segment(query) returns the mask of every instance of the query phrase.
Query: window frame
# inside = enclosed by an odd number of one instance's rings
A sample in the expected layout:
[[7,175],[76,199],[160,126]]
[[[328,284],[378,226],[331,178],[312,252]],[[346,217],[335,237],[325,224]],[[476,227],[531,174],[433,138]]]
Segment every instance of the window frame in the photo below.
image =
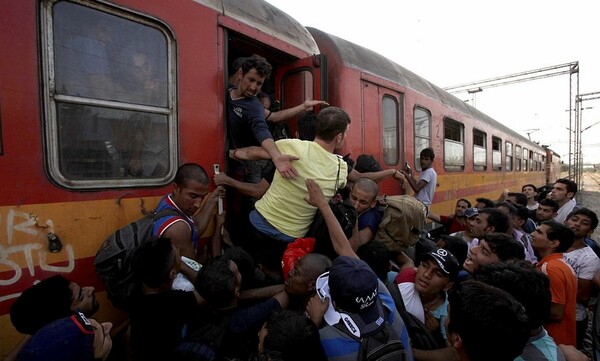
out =
[[[426,148],[431,147],[432,116],[431,111],[422,106],[416,105],[414,109],[413,115],[414,143],[414,164],[417,171],[421,171],[420,164],[420,152]],[[422,134],[417,135],[417,112],[421,112],[427,116],[427,121],[428,133],[426,137]],[[428,144],[424,147],[420,146],[420,142],[416,141],[419,139],[425,140]]]
[[[487,170],[487,133],[479,129],[473,128],[472,137],[473,135],[473,170],[480,172]],[[483,154],[484,157],[483,162],[479,161],[479,164],[476,160],[478,154]]]
[[507,140],[504,144],[505,144],[505,168],[504,166],[505,171],[514,171],[514,152],[513,143]]
[[[449,172],[459,172],[465,170],[465,128],[464,124],[449,117],[444,117],[443,123],[444,127],[444,169]],[[462,151],[458,163],[451,163],[447,161],[452,152],[449,148],[453,147],[460,147]],[[447,130],[452,131],[452,133],[448,134]],[[447,138],[449,134],[451,138]],[[453,128],[455,129],[448,129]]]
[[[48,79],[42,83],[43,94],[45,163],[49,178],[58,185],[65,188],[77,190],[94,189],[110,189],[130,187],[148,187],[163,186],[171,182],[177,170],[178,160],[178,129],[176,40],[173,32],[165,23],[145,15],[105,4],[85,2],[81,0],[45,0],[40,3],[40,25],[42,79]],[[109,18],[113,21],[129,21],[130,26],[146,26],[158,31],[164,37],[166,60],[166,105],[162,106],[145,104],[122,99],[114,100],[107,100],[100,97],[62,94],[56,90],[55,48],[54,32],[55,28],[54,6],[61,3],[67,3],[97,11],[99,16],[116,17],[120,19]],[[168,143],[168,157],[169,167],[163,176],[154,178],[133,176],[129,177],[114,176],[85,179],[73,179],[61,171],[59,124],[58,108],[62,104],[74,106],[95,107],[102,110],[132,112],[166,117],[168,133],[165,138]]]
[[[392,166],[397,165],[400,161],[400,141],[401,137],[400,132],[400,104],[397,98],[393,95],[384,93],[381,99],[381,136],[382,141],[381,145],[382,149],[382,156],[384,164]],[[393,124],[393,129],[386,129],[386,115],[387,108],[385,104],[388,100],[392,102],[394,106],[391,108],[395,110],[395,118]],[[394,148],[390,148],[393,152],[394,158],[390,160],[389,156],[390,152],[386,150],[386,137],[388,133],[393,135],[395,138]]]

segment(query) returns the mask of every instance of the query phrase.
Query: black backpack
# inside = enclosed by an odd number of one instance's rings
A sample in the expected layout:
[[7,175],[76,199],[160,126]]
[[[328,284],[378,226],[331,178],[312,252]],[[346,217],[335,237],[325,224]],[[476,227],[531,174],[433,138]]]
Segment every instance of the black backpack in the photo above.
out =
[[413,348],[423,350],[433,350],[447,347],[441,337],[441,334],[436,338],[423,322],[406,310],[398,285],[394,283],[387,283],[386,285],[394,301],[396,308],[404,323],[407,329],[411,342]]
[[406,350],[404,345],[393,328],[389,323],[385,322],[382,328],[372,335],[361,338],[356,337],[349,332],[341,321],[334,326],[355,340],[360,342],[360,346],[358,352],[357,361],[402,361],[406,360]]
[[116,231],[107,238],[105,240],[97,252],[94,262],[96,272],[105,285],[108,296],[114,306],[120,309],[127,310],[127,305],[130,298],[141,286],[136,279],[132,263],[133,254],[140,245],[150,239],[152,235],[153,222],[165,216],[182,215],[181,213],[173,209],[168,208],[163,210],[156,214],[150,214]]

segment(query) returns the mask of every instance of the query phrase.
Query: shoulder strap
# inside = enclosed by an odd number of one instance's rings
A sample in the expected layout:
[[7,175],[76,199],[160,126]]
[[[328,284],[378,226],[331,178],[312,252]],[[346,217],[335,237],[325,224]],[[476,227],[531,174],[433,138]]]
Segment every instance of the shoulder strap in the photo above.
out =
[[[168,216],[175,216],[179,215],[180,216],[184,216],[182,213],[175,209],[169,207],[162,210],[158,212],[153,214],[153,222],[155,222],[161,218]],[[188,218],[186,217],[182,217],[186,219]]]
[[401,311],[402,312],[408,312],[406,309],[402,296],[398,287],[398,285],[393,282],[386,282],[386,286],[396,306],[397,311],[402,315]]

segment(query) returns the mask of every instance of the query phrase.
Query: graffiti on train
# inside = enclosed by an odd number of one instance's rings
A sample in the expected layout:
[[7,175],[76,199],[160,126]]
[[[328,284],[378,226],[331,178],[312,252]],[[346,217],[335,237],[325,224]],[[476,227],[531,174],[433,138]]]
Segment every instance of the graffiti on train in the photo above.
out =
[[[35,266],[44,271],[63,273],[69,273],[73,271],[75,263],[75,258],[72,245],[66,243],[60,252],[66,252],[67,258],[66,265],[57,266],[48,264],[49,246],[48,235],[53,233],[54,225],[52,219],[41,221],[38,216],[30,213],[9,209],[6,214],[0,214],[0,226],[6,230],[6,238],[0,244],[0,269],[2,270],[0,278],[0,286],[5,286],[17,283],[21,278],[24,272],[28,272],[30,277],[35,277]],[[31,241],[14,244],[14,239],[24,237]],[[17,260],[25,260],[25,265],[18,264]]]

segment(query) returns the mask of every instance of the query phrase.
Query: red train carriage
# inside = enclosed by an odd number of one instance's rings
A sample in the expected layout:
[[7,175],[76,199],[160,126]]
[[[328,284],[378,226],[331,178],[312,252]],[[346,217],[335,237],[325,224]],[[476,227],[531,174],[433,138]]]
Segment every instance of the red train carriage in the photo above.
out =
[[[372,51],[316,29],[309,28],[322,54],[326,54],[328,64],[329,102],[339,106],[348,111],[352,120],[344,153],[350,153],[355,157],[362,153],[373,154],[384,166],[400,168],[405,160],[419,169],[418,156],[423,147],[432,147],[436,154],[434,164],[438,177],[433,209],[438,214],[448,214],[453,212],[457,198],[466,198],[474,201],[476,197],[497,198],[503,188],[520,191],[522,185],[529,183],[541,186],[550,181],[545,175],[546,150],[438,87],[390,60]],[[398,186],[392,179],[382,183],[382,193],[400,193]]]
[[[227,66],[236,56],[256,53],[267,57],[279,71],[266,89],[273,93],[275,82],[286,88],[286,99],[298,103],[308,97],[321,98],[317,71],[310,70],[318,60],[318,48],[308,31],[290,17],[262,1],[199,1],[125,0],[107,1],[7,0],[0,2],[0,13],[5,14],[0,26],[0,44],[4,52],[0,62],[0,167],[4,172],[0,185],[0,354],[3,358],[21,338],[10,323],[8,311],[15,298],[37,280],[58,272],[83,285],[95,285],[102,305],[98,319],[118,321],[124,317],[112,308],[92,265],[93,258],[103,239],[114,230],[152,210],[161,196],[169,192],[178,163],[197,162],[210,169],[213,163],[224,163],[224,95],[226,91]],[[48,236],[52,234],[58,236],[64,246],[59,253],[48,252]]]
[[[0,45],[4,53],[0,60],[0,167],[4,172],[0,184],[0,357],[4,357],[22,337],[11,326],[8,311],[14,299],[35,282],[57,272],[83,285],[95,285],[102,306],[97,318],[118,322],[125,317],[111,306],[91,262],[104,237],[154,208],[161,196],[169,192],[178,163],[197,162],[210,169],[213,163],[224,164],[225,143],[224,108],[229,64],[237,57],[256,53],[266,57],[275,68],[274,77],[262,88],[286,107],[298,104],[307,98],[324,99],[347,110],[353,119],[346,151],[355,157],[362,153],[372,153],[385,167],[398,167],[405,159],[412,164],[421,148],[432,146],[437,153],[435,167],[439,174],[434,207],[438,213],[450,212],[457,197],[496,196],[505,186],[517,190],[524,183],[545,184],[546,151],[409,71],[375,53],[314,29],[309,31],[292,18],[262,0],[183,0],[169,3],[162,0],[4,0],[0,2]],[[64,245],[60,252],[50,253],[48,239],[56,235]],[[400,188],[390,179],[381,184],[384,193],[400,193]]]

